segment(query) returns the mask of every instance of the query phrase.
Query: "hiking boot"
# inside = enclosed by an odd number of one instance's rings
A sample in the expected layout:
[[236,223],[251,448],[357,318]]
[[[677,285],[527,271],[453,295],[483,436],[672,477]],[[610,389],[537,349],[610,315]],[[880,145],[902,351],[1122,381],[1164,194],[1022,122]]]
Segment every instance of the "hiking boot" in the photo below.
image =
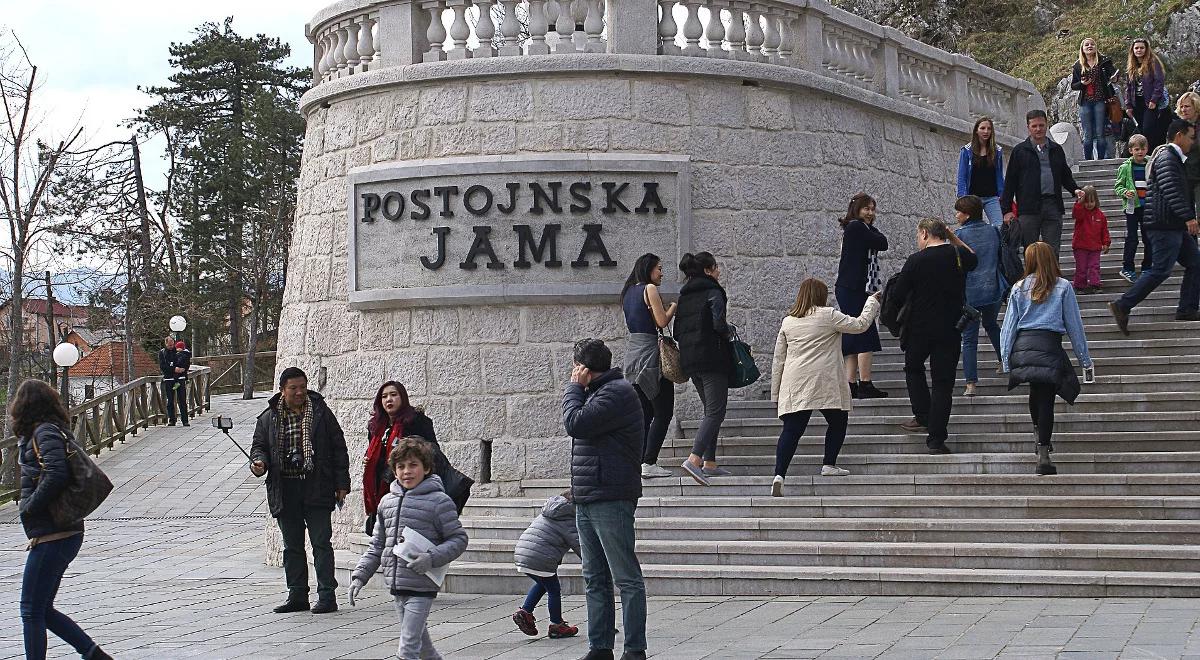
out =
[[[512,619],[519,629],[528,636],[538,636],[538,631],[535,624],[536,619],[531,613],[520,607],[512,616]],[[553,635],[554,625],[550,628],[552,637]]]
[[784,476],[776,475],[772,481],[771,490],[771,497],[783,497]]
[[1057,474],[1057,470],[1050,458],[1050,447],[1047,445],[1038,445],[1037,449],[1038,461],[1036,469],[1036,474],[1040,476],[1054,475]]
[[1122,269],[1119,274],[1121,277],[1131,284],[1135,282],[1138,276],[1136,272],[1132,270],[1126,269]]
[[338,610],[338,606],[336,602],[332,597],[328,599],[319,599],[315,605],[311,609],[312,614],[323,614],[335,612]]
[[859,381],[858,386],[859,394],[859,398],[866,399],[886,398],[890,395],[886,392],[878,389],[874,386],[872,381]]
[[849,470],[835,466],[827,465],[823,465],[820,472],[820,476],[835,477],[846,476],[850,474]]
[[689,460],[685,460],[681,466],[689,476],[691,476],[698,484],[705,486],[711,486],[708,477],[703,472],[701,468],[694,465]]
[[1200,321],[1200,311],[1192,310],[1193,311],[1181,312],[1177,312],[1174,318],[1178,321]]
[[927,426],[921,424],[915,417],[910,420],[898,426],[907,433],[918,434],[924,434],[928,432]]
[[1118,328],[1124,336],[1131,336],[1128,328],[1129,318],[1129,313],[1119,307],[1115,301],[1108,303],[1108,308],[1114,319]]
[[307,599],[289,598],[285,603],[272,609],[274,613],[288,613],[304,611],[308,611],[310,607]]
[[549,625],[549,638],[554,639],[572,637],[578,634],[578,628],[565,622],[553,624]]

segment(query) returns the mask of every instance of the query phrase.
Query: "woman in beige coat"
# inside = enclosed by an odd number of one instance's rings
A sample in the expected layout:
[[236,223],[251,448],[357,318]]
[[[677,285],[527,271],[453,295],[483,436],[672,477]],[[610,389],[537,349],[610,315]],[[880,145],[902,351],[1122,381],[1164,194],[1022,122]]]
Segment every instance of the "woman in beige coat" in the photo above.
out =
[[813,411],[818,409],[827,421],[822,476],[845,476],[850,472],[836,466],[836,460],[846,435],[849,411],[852,407],[851,393],[842,371],[841,334],[860,334],[872,326],[880,308],[879,293],[869,297],[860,316],[853,318],[827,305],[828,286],[820,280],[810,278],[801,283],[795,304],[783,321],[777,338],[772,369],[772,400],[778,402],[778,414],[784,424],[777,446],[775,473],[771,491],[773,496],[781,496],[787,470]]

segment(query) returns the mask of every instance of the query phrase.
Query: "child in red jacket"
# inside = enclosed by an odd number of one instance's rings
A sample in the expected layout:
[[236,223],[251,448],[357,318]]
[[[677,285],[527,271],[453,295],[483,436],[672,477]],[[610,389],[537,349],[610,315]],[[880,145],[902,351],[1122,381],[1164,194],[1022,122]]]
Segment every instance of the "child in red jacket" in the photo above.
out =
[[1074,227],[1072,246],[1076,263],[1073,284],[1075,291],[1079,293],[1096,293],[1101,291],[1100,260],[1102,254],[1107,254],[1110,248],[1111,240],[1105,215],[1099,208],[1099,201],[1096,189],[1090,185],[1084,187],[1082,200],[1076,202],[1073,209]]

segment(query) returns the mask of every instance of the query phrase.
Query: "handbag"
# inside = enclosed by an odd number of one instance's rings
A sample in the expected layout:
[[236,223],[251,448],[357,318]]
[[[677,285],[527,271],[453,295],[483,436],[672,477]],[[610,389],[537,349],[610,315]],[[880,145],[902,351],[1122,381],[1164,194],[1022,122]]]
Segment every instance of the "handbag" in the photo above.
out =
[[[47,509],[52,520],[58,527],[68,527],[81,521],[97,509],[113,489],[113,484],[107,476],[83,449],[77,445],[71,433],[56,426],[63,437],[69,478],[67,486],[58,498],[49,503]],[[44,473],[45,467],[35,436],[31,434],[30,439],[36,458]]]
[[759,369],[753,360],[751,347],[739,339],[736,330],[732,330],[730,344],[733,362],[733,372],[729,388],[734,389],[745,387],[752,384],[758,380],[761,374]]
[[688,379],[682,368],[678,344],[675,339],[660,329],[658,340],[661,375],[672,383],[680,384],[686,383]]
[[1116,96],[1112,96],[1105,100],[1105,109],[1108,121],[1111,123],[1120,123],[1125,115],[1121,103]]

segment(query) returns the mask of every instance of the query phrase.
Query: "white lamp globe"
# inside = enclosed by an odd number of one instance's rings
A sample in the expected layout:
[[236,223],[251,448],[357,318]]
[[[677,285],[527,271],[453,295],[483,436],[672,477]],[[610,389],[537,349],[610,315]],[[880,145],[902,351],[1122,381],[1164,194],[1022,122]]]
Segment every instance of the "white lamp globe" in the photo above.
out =
[[53,360],[59,366],[69,368],[75,365],[80,359],[80,350],[73,344],[65,342],[56,346],[53,351]]
[[169,327],[174,332],[181,332],[185,330],[187,326],[186,320],[183,316],[175,315],[169,321]]

